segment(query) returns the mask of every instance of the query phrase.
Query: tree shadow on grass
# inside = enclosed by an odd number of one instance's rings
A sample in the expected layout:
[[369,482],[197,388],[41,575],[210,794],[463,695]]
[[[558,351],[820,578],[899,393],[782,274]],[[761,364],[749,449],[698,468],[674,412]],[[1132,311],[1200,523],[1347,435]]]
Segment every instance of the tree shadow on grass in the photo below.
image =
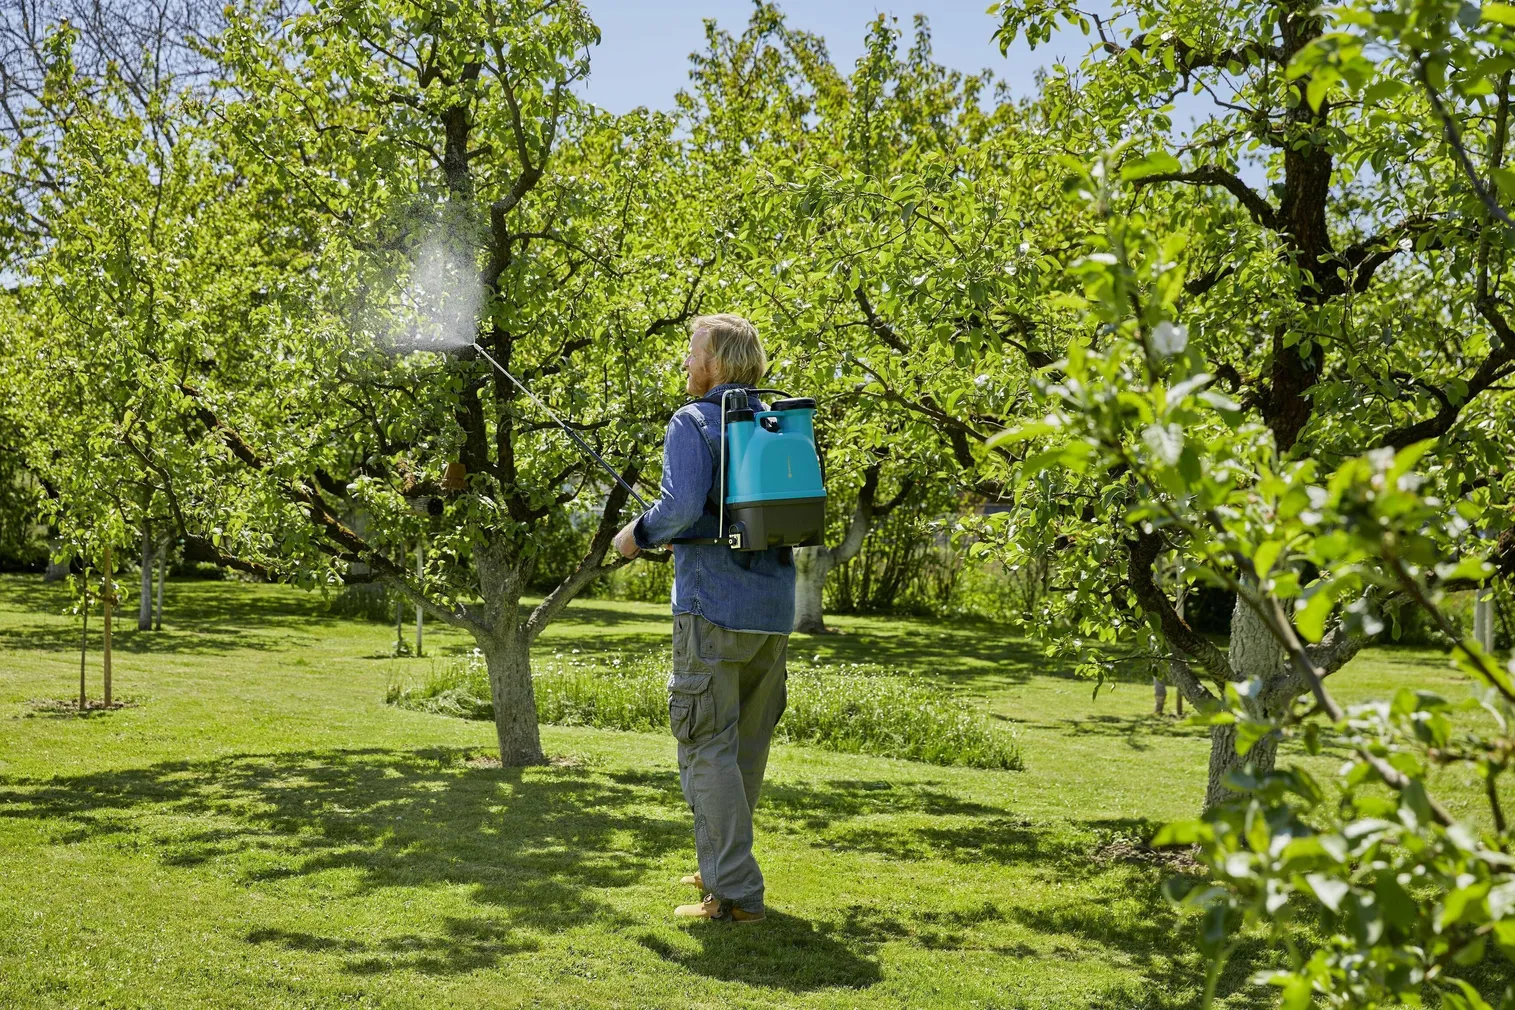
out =
[[260,946],[269,945],[288,951],[342,956],[344,971],[358,975],[373,975],[402,969],[436,975],[458,974],[491,967],[505,956],[538,951],[541,944],[533,939],[513,936],[509,927],[489,918],[446,917],[443,921],[443,933],[437,937],[411,933],[395,935],[374,943],[273,928],[254,929],[245,938],[247,943]]
[[915,813],[939,817],[952,816],[988,817],[1002,812],[997,808],[964,799],[935,787],[931,782],[892,783],[884,780],[791,780],[764,785],[758,809],[760,816],[785,822],[786,827],[813,832],[829,829],[833,824],[855,818],[884,814],[892,815]]
[[[165,583],[165,631],[139,631],[136,627],[135,595],[118,579],[121,602],[113,635],[113,650],[128,654],[217,654],[232,650],[251,649],[266,651],[288,649],[293,638],[306,640],[346,620],[328,611],[326,602],[319,594],[272,590],[269,586],[233,582],[185,581]],[[77,618],[39,623],[0,625],[0,650],[77,651],[81,640]],[[59,617],[71,598],[60,583],[45,583],[39,578],[8,577],[3,580],[4,602],[9,608],[47,617]],[[97,611],[90,619],[91,652],[99,648],[101,621]]]
[[[1196,946],[1198,922],[1180,916],[1162,892],[1163,880],[1176,875],[1152,866],[1126,863],[1105,868],[1108,879],[1101,883],[1102,900],[1092,900],[1086,895],[1074,900],[1006,908],[1008,919],[1045,937],[1060,936],[1120,952],[1122,960],[1141,971],[1146,978],[1168,980],[1167,992],[1121,986],[1111,993],[1112,1005],[1166,1009],[1194,1005],[1181,996],[1175,1003],[1175,993],[1197,993],[1203,982],[1205,966]],[[1275,1005],[1276,991],[1250,982],[1258,971],[1277,965],[1277,953],[1262,938],[1248,937],[1237,942],[1221,974],[1216,995],[1229,998],[1228,1007],[1262,1007]]]
[[667,637],[671,632],[672,621],[670,612],[662,611],[652,613],[618,608],[597,603],[592,600],[574,600],[559,620],[565,623],[598,627],[617,627],[633,625],[657,625],[662,636]]
[[[952,816],[990,817],[1002,813],[1002,809],[962,798],[940,789],[937,782],[892,782],[881,779],[791,779],[764,783],[756,814],[762,822],[789,830],[813,833],[826,830],[836,824],[860,817],[917,813],[939,817]],[[659,790],[666,802],[680,806],[684,803],[677,773],[634,770],[610,774],[613,781],[630,786]]]
[[656,792],[569,767],[485,768],[466,764],[467,751],[452,748],[411,751],[371,749],[238,756],[47,779],[0,778],[0,816],[53,824],[53,844],[113,841],[178,868],[211,864],[254,887],[340,869],[354,896],[392,887],[464,887],[486,915],[448,920],[440,936],[407,934],[371,943],[285,931],[273,923],[248,935],[248,943],[278,945],[320,956],[341,956],[346,970],[363,974],[406,968],[433,973],[465,972],[538,947],[538,937],[596,921],[624,927],[637,922],[612,908],[596,891],[635,884],[665,853],[688,847],[688,825],[663,806]]
[[[671,853],[688,853],[690,825],[672,772],[601,773],[576,767],[490,768],[470,764],[471,748],[378,749],[247,755],[49,778],[0,778],[0,817],[31,820],[51,829],[53,844],[115,844],[172,867],[201,867],[278,895],[281,883],[334,870],[349,897],[394,888],[463,889],[478,913],[444,919],[436,931],[346,936],[304,931],[309,905],[296,899],[243,935],[248,944],[331,961],[350,974],[369,976],[402,969],[441,976],[476,970],[537,950],[549,936],[592,923],[616,932],[638,927],[641,946],[697,975],[793,992],[874,985],[882,977],[874,948],[900,939],[930,950],[1087,958],[1087,947],[1109,948],[1111,960],[1130,964],[1165,993],[1190,990],[1201,969],[1159,889],[1163,873],[1155,866],[1102,863],[1090,857],[1091,832],[1140,830],[1130,823],[1038,828],[996,807],[961,799],[930,782],[903,784],[861,779],[773,782],[759,811],[763,826],[902,860],[941,859],[972,867],[1026,864],[1032,888],[1039,878],[1079,882],[1078,900],[993,905],[944,894],[940,902],[887,915],[860,906],[814,922],[772,909],[767,922],[749,927],[707,923],[661,929],[616,908],[604,891],[638,884]],[[1234,970],[1243,979],[1250,965],[1245,956]]]
[[963,686],[990,688],[1026,682],[1033,675],[1072,676],[1069,672],[1049,660],[1038,647],[1017,636],[1010,628],[983,620],[967,618],[955,619],[950,630],[944,630],[940,622],[902,618],[890,620],[886,627],[872,621],[839,634],[814,635],[796,634],[791,639],[790,656],[808,658],[818,656],[821,663],[856,663],[897,667],[950,678]]
[[1056,720],[1042,720],[1007,718],[1008,722],[1031,729],[1049,730],[1067,736],[1095,736],[1121,740],[1130,750],[1145,751],[1151,748],[1150,740],[1154,738],[1167,740],[1178,739],[1203,740],[1209,735],[1207,728],[1188,725],[1182,720],[1148,714],[1135,715],[1096,715]]
[[840,940],[836,933],[806,919],[769,909],[765,920],[759,923],[696,922],[682,931],[697,948],[690,950],[685,942],[674,943],[651,932],[644,933],[637,942],[667,962],[706,977],[795,992],[838,987],[860,989],[874,985],[883,978],[877,960],[857,953],[858,940]]

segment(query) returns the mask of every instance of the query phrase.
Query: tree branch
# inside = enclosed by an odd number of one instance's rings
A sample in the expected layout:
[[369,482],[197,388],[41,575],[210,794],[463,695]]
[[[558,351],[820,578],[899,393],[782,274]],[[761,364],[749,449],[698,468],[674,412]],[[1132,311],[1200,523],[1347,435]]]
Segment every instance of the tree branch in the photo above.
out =
[[854,296],[859,307],[864,314],[870,329],[879,339],[899,353],[907,354],[911,351],[908,346],[895,332],[891,326],[877,315],[861,283],[854,289]]
[[621,481],[613,485],[606,500],[597,529],[585,554],[574,571],[564,578],[530,614],[522,628],[526,641],[531,642],[555,619],[582,588],[599,576],[627,563],[630,559],[621,558],[607,565],[600,564],[621,526],[621,515],[629,497],[626,487],[636,481],[641,463],[634,461],[627,464],[620,475]]
[[[1161,534],[1136,531],[1133,538],[1126,542],[1128,558],[1128,579],[1141,607],[1158,618],[1164,636],[1172,646],[1180,651],[1217,681],[1223,683],[1235,678],[1226,656],[1215,646],[1192,628],[1179,614],[1155,582],[1152,575],[1153,565],[1165,545]],[[1206,691],[1210,701],[1217,700],[1214,695]]]
[[1441,409],[1431,417],[1391,431],[1379,443],[1381,447],[1390,447],[1397,450],[1428,438],[1439,438],[1452,428],[1459,418],[1462,409],[1476,397],[1509,374],[1503,370],[1515,362],[1515,330],[1503,315],[1496,300],[1490,297],[1478,300],[1477,308],[1494,331],[1499,343],[1487,356],[1467,383],[1467,394],[1461,401],[1453,403],[1443,396]]
[[1202,166],[1187,172],[1159,173],[1145,176],[1134,181],[1133,185],[1140,187],[1165,182],[1179,182],[1192,185],[1217,185],[1227,190],[1241,203],[1255,221],[1272,230],[1279,230],[1281,223],[1276,210],[1263,197],[1253,190],[1240,178],[1216,166]]

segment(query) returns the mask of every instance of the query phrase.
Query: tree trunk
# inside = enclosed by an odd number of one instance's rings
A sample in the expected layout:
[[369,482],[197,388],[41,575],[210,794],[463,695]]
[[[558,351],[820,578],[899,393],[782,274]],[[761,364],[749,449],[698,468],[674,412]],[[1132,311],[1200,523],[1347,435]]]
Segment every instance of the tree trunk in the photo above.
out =
[[876,506],[875,502],[882,464],[875,462],[866,469],[863,483],[859,490],[857,503],[841,542],[835,547],[796,548],[794,555],[796,570],[796,603],[794,631],[817,634],[825,633],[822,593],[827,574],[838,565],[846,563],[858,554],[875,520],[885,517],[908,496],[913,486],[913,479],[903,480],[899,491],[890,502]]
[[1249,766],[1258,774],[1273,770],[1276,760],[1279,737],[1271,733],[1255,743],[1245,756],[1238,755],[1236,749],[1236,727],[1232,725],[1218,725],[1211,728],[1212,749],[1210,754],[1205,806],[1209,808],[1233,795],[1233,791],[1225,787],[1226,776],[1232,772]]
[[517,556],[485,548],[474,555],[483,605],[478,616],[482,619],[474,634],[485,660],[489,679],[500,757],[503,766],[537,765],[543,762],[529,655],[531,639],[520,618],[520,597],[525,585],[526,569]]
[[794,631],[815,634],[820,634],[826,631],[823,614],[823,589],[825,580],[834,563],[834,555],[831,548],[819,547],[795,548],[794,561],[796,578]]
[[[1291,678],[1287,657],[1259,617],[1238,597],[1233,614],[1228,658],[1236,681],[1243,683],[1256,679],[1260,682],[1260,691],[1243,692],[1244,702],[1253,715],[1264,717],[1275,715],[1284,710],[1294,700],[1285,687]],[[1236,731],[1234,725],[1212,727],[1212,745],[1205,805],[1209,807],[1233,795],[1225,785],[1225,776],[1235,769],[1250,766],[1257,775],[1273,771],[1279,740],[1274,733],[1255,743],[1244,757],[1235,753]]]
[[153,554],[153,543],[151,535],[151,521],[145,517],[142,524],[141,567],[139,585],[139,601],[138,630],[152,630]]
[[480,638],[479,643],[485,659],[489,680],[501,763],[505,766],[539,765],[543,760],[530,666],[529,643],[525,635],[518,631],[500,640]]
[[1473,627],[1473,639],[1487,652],[1493,652],[1493,588],[1480,587],[1475,592]]

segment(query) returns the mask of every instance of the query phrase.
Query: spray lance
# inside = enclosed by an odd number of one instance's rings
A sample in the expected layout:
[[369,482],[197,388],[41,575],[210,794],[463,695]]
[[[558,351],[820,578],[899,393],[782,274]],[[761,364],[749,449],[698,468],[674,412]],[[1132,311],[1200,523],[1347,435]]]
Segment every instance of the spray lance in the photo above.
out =
[[553,412],[551,408],[531,391],[527,386],[506,369],[475,340],[470,345],[512,383],[535,403],[583,450],[596,461],[641,505],[644,510],[650,508],[649,503],[628,483],[619,474],[607,461],[574,430]]
[[[711,447],[719,461],[713,505],[707,500],[707,511],[716,518],[715,537],[675,537],[674,544],[725,544],[734,550],[753,551],[775,546],[804,546],[820,544],[824,533],[826,496],[816,450],[813,417],[816,404],[812,398],[794,398],[780,390],[729,389],[702,401],[720,407],[720,445]],[[400,344],[424,350],[471,347],[551,418],[583,452],[601,466],[644,510],[652,507],[599,452],[477,342],[476,326],[485,293],[462,254],[449,246],[445,236],[437,236],[422,246],[405,300],[422,314],[434,337],[422,341],[418,332]],[[462,464],[449,463],[442,484],[454,490],[464,486]],[[749,392],[780,394],[769,410],[748,397]]]
[[[675,537],[674,544],[708,545],[725,544],[734,550],[753,551],[775,546],[813,546],[823,543],[826,494],[821,476],[813,425],[815,399],[791,396],[778,389],[759,389],[751,393],[777,393],[783,397],[766,410],[755,409],[746,389],[727,390],[719,398],[721,416],[716,537]],[[646,510],[652,506],[597,451],[524,384],[475,341],[470,345],[544,412]]]

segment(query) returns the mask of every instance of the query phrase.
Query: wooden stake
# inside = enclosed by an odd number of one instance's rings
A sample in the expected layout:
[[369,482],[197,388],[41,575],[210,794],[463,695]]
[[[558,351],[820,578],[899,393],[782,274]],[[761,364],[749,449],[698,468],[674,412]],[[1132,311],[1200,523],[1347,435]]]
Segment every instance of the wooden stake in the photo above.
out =
[[166,558],[171,542],[165,539],[158,547],[156,562],[157,562],[156,603],[154,626],[154,630],[162,631],[163,592],[166,575]]
[[112,670],[111,666],[112,616],[114,602],[113,569],[111,546],[108,541],[104,548],[103,621],[103,702],[106,708],[110,708],[112,701]]
[[138,630],[152,630],[153,548],[151,520],[145,517],[142,521],[141,536],[141,559],[139,585]]
[[[424,613],[423,609],[418,602],[415,607],[416,631],[415,657],[420,658],[423,654],[423,635]],[[424,585],[424,540],[418,542],[416,553],[416,558],[418,585]]]
[[88,580],[89,572],[86,565],[83,576],[83,594],[80,667],[79,690],[79,708],[81,712],[87,711],[86,663],[88,634],[87,630],[89,607],[89,584]]
[[1475,593],[1473,629],[1473,637],[1486,652],[1493,652],[1493,588],[1479,588]]

